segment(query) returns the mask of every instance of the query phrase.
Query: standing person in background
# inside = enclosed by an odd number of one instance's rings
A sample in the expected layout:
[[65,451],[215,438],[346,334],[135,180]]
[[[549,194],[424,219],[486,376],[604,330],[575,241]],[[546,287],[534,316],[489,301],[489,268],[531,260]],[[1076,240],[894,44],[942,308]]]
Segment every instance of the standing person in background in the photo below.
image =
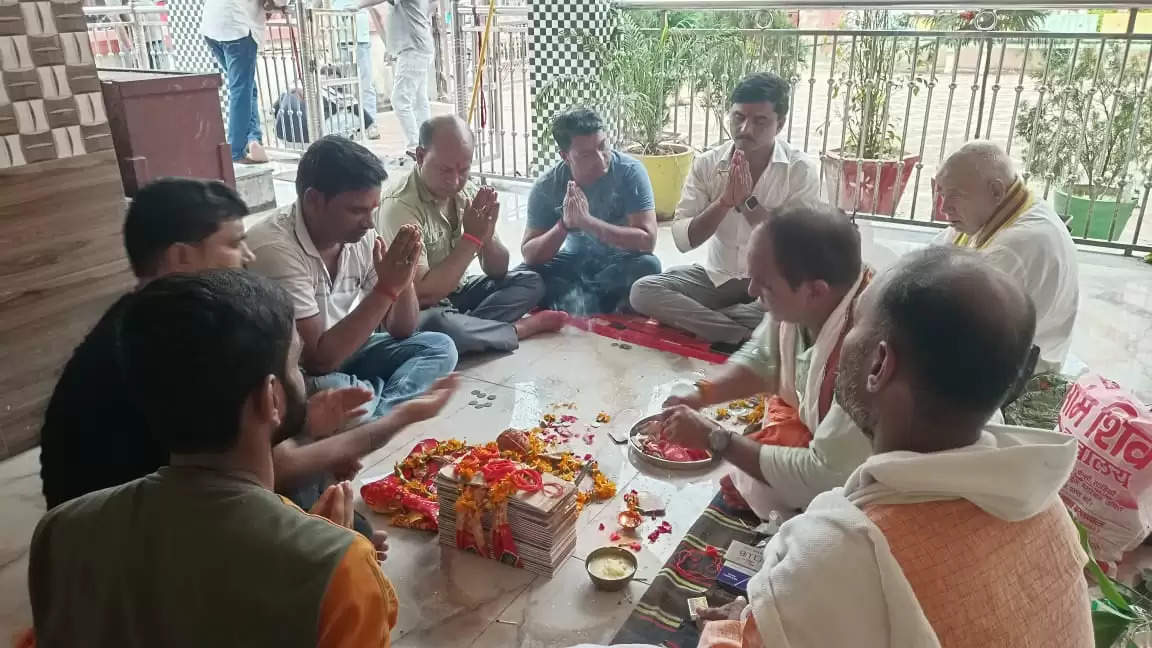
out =
[[[362,126],[367,139],[378,140],[380,135],[375,123],[378,109],[376,90],[373,83],[373,68],[371,38],[368,13],[377,5],[381,4],[386,0],[333,0],[332,5],[333,9],[346,10],[358,10],[355,20],[355,37],[356,63],[360,86],[360,104],[363,116]],[[354,44],[350,41],[346,41],[349,48]]]
[[[388,0],[392,6],[387,19],[387,34],[390,51],[395,56],[394,83],[391,99],[394,110],[406,140],[406,153],[414,159],[419,142],[419,127],[431,117],[428,93],[428,72],[434,61],[434,49],[429,12],[429,0]],[[361,0],[366,5],[373,0]]]
[[262,137],[256,81],[256,57],[265,32],[266,9],[286,6],[286,0],[204,0],[200,32],[225,75],[229,96],[228,135],[233,161],[248,164],[269,162],[261,143]]

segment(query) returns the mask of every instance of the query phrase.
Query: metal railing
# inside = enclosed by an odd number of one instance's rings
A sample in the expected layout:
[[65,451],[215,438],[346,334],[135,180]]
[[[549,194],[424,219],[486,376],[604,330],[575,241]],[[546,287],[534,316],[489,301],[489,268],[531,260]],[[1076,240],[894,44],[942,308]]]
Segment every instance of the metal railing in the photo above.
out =
[[[1019,162],[1023,176],[1039,196],[1054,203],[1077,242],[1120,249],[1127,253],[1152,250],[1152,227],[1143,226],[1152,182],[1152,105],[1146,105],[1152,52],[1152,34],[949,31],[922,29],[731,29],[649,28],[646,33],[694,41],[694,61],[667,105],[666,141],[683,143],[700,152],[726,141],[727,92],[743,72],[774,71],[792,86],[791,106],[780,136],[820,160],[823,198],[868,218],[935,227],[932,178],[943,159],[964,142],[978,137],[998,142]],[[524,7],[497,7],[481,84],[486,114],[473,114],[471,123],[478,140],[478,173],[487,176],[524,180],[532,176],[534,89],[531,70],[521,53],[528,47],[528,13]],[[456,4],[454,42],[459,114],[467,113],[487,7]],[[863,154],[877,144],[860,135],[861,122],[870,121],[891,163]],[[682,9],[681,3],[644,1],[644,8]],[[886,197],[874,185],[908,186]],[[721,60],[724,51],[733,52],[738,60]],[[733,0],[723,6],[753,6]],[[615,124],[617,131],[627,131],[627,124]],[[1090,196],[1081,200],[1073,189]],[[715,71],[739,71],[726,76]]]
[[166,70],[174,69],[171,55],[173,44],[172,34],[167,21],[168,7],[140,4],[108,6],[85,6],[83,10],[88,22],[88,32],[97,66],[107,68]]
[[[375,118],[360,112],[361,95],[355,27],[356,12],[309,8],[301,4],[293,4],[281,13],[275,13],[268,19],[257,61],[256,81],[259,100],[259,115],[267,149],[301,152],[319,135],[338,134],[364,141],[367,119]],[[171,72],[184,71],[176,63],[178,53],[168,21],[168,7],[134,3],[114,6],[84,6],[89,35],[97,67]],[[226,123],[228,114],[228,91],[225,83],[221,89],[221,115]],[[203,52],[205,61],[203,72],[218,72],[218,66]]]
[[470,121],[477,143],[475,164],[480,175],[524,180],[531,177],[531,167],[534,151],[532,131],[529,7],[503,5],[496,8],[478,91],[473,99],[482,44],[489,10],[487,6],[461,4],[458,0],[452,2],[452,20],[454,77],[457,81],[455,89],[455,102],[457,113],[466,119],[472,112]]
[[[1140,233],[1151,183],[1146,162],[1152,140],[1146,97],[1152,36],[1145,35],[1039,34],[814,30],[739,30],[729,33],[757,52],[744,71],[775,70],[791,84],[792,106],[780,135],[797,147],[819,157],[825,198],[847,210],[886,220],[932,223],[934,200],[930,179],[948,153],[972,138],[994,140],[1022,161],[1022,176],[1045,199],[1053,199],[1079,241],[1127,249],[1152,249],[1152,238]],[[671,135],[699,150],[727,141],[726,103],[715,100],[735,78],[708,78],[708,72],[684,84],[671,111]],[[1110,213],[1097,213],[1098,196],[1091,197],[1087,218],[1077,220],[1065,187],[1086,183],[1114,190],[1121,199]],[[874,139],[888,140],[895,154],[887,164],[865,152],[866,139],[858,133],[870,121]],[[871,183],[884,184],[884,173],[895,176],[894,199],[886,200]],[[1127,112],[1130,126],[1115,133],[1111,121],[1118,111]],[[1121,160],[1104,160],[1091,148],[1103,145]],[[1123,202],[1139,202],[1138,217],[1128,219]],[[1111,221],[1103,231],[1092,227],[1092,219]],[[1106,62],[1119,63],[1111,78]],[[1084,79],[1084,63],[1093,68]],[[1104,129],[1104,136],[1084,130]]]

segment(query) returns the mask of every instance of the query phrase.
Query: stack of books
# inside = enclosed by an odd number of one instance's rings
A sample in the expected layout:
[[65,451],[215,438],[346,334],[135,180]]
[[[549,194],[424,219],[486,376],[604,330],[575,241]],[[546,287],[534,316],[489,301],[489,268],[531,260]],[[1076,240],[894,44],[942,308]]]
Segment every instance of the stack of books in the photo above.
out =
[[[508,523],[523,569],[551,577],[573,550],[576,543],[576,523],[578,515],[576,503],[576,489],[572,484],[545,472],[542,476],[542,484],[555,484],[560,487],[559,496],[552,497],[558,492],[549,486],[550,496],[542,491],[531,494],[518,492],[508,499]],[[439,538],[441,544],[457,548],[456,502],[460,496],[463,484],[456,478],[454,465],[450,464],[442,468],[437,477],[436,484],[439,503]],[[491,547],[491,531],[492,513],[485,511],[483,515],[483,525],[486,547]],[[472,485],[484,485],[483,477],[477,473],[472,480]]]

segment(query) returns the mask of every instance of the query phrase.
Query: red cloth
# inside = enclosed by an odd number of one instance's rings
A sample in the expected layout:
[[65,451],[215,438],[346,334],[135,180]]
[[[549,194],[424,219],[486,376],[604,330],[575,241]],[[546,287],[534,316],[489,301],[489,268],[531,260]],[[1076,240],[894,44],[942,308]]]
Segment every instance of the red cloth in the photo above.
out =
[[593,317],[569,317],[569,325],[601,336],[682,356],[703,360],[717,364],[722,364],[727,361],[728,356],[712,351],[709,343],[690,334],[664,325],[639,315],[598,315]]

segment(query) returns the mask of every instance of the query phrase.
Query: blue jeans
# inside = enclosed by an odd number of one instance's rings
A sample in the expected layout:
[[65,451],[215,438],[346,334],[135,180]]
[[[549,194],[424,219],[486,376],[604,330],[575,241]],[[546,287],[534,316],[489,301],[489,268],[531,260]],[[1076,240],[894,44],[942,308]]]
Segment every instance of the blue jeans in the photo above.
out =
[[435,380],[451,372],[457,364],[457,350],[451,339],[443,333],[421,332],[404,339],[396,339],[385,333],[374,333],[364,345],[344,362],[339,372],[307,378],[308,394],[326,389],[359,386],[372,390],[375,397],[364,406],[369,412],[360,422],[366,422],[383,416],[394,406],[424,392]]
[[364,42],[354,43],[341,43],[339,47],[344,61],[351,61],[353,47],[355,47],[357,72],[361,93],[357,103],[362,110],[362,123],[350,129],[348,121],[342,114],[338,113],[332,117],[327,117],[329,126],[325,128],[327,133],[337,133],[356,130],[373,125],[376,121],[378,105],[376,92],[373,83],[373,76],[371,52],[372,48],[371,42]]
[[560,310],[579,316],[622,312],[628,305],[629,294],[632,286],[638,279],[661,272],[661,262],[652,254],[620,251],[607,256],[577,253],[561,250],[549,261],[539,265],[522,264],[517,270],[532,270],[544,279],[545,295],[539,306],[547,309]]
[[221,42],[208,38],[204,39],[225,74],[229,97],[228,139],[231,146],[232,160],[244,159],[248,142],[262,140],[258,99],[258,91],[255,78],[257,53],[258,49],[256,41],[250,35],[238,40]]

